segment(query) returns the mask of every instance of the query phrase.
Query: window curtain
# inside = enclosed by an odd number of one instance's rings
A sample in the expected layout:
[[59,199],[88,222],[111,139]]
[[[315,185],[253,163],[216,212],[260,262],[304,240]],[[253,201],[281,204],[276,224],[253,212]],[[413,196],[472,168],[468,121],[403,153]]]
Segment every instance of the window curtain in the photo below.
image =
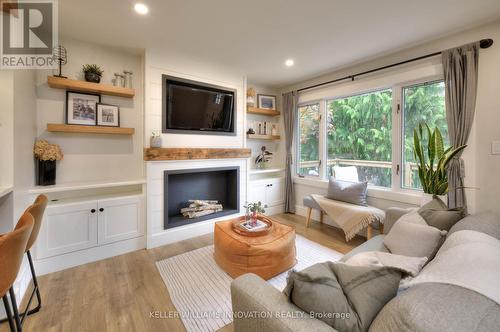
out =
[[[477,88],[478,72],[479,42],[477,42],[456,48],[447,50],[442,52],[442,58],[444,74],[446,112],[450,143],[454,147],[467,144],[474,118]],[[450,208],[461,207],[467,208],[465,192],[463,186],[464,173],[465,169],[463,160],[460,152],[450,163],[448,174],[449,181],[448,204]]]
[[285,212],[290,213],[295,213],[295,197],[292,173],[293,173],[293,145],[297,123],[297,114],[298,92],[294,91],[283,94],[283,115],[284,121],[285,143],[286,155],[285,178]]

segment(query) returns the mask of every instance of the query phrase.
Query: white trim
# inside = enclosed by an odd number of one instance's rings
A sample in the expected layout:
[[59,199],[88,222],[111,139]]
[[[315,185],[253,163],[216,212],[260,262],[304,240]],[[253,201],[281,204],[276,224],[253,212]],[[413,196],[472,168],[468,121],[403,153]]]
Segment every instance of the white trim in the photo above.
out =
[[269,169],[250,169],[249,174],[254,175],[254,174],[258,174],[275,173],[285,171],[285,169],[283,168],[273,168]]
[[14,187],[12,186],[0,186],[0,198],[9,194],[14,190]]
[[108,188],[126,186],[137,185],[141,185],[146,183],[146,179],[134,179],[136,180],[112,181],[103,181],[81,182],[57,184],[52,186],[37,186],[30,189],[27,191],[31,194],[40,194],[49,193],[70,191],[91,189]]

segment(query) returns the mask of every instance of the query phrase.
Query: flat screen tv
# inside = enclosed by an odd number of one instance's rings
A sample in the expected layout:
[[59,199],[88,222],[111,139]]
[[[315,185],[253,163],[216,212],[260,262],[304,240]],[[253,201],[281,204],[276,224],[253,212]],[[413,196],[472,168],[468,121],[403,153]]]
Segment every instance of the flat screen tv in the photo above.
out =
[[165,75],[162,75],[162,104],[163,102],[162,132],[167,133],[206,134],[231,135],[235,135],[235,109],[236,91],[228,88],[193,81]]

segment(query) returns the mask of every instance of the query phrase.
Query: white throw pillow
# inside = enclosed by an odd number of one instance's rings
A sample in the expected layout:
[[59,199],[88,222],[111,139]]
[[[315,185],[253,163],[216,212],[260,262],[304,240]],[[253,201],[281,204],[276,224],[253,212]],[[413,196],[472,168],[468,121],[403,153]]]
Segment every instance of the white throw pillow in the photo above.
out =
[[372,251],[370,252],[361,252],[348,259],[345,263],[349,265],[360,266],[387,266],[396,268],[414,277],[419,273],[428,260],[427,257],[413,257],[394,254],[376,251]]

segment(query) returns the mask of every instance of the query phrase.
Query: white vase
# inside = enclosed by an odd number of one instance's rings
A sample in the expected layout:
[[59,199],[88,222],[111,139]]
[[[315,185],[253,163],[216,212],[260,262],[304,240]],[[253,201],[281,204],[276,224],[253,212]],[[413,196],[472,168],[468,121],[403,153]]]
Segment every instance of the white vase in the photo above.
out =
[[[421,206],[422,206],[432,201],[434,195],[433,194],[423,193],[421,198],[420,205]],[[447,205],[447,195],[438,195],[440,196],[436,196],[439,198]]]
[[151,136],[150,141],[150,147],[155,148],[160,148],[162,145],[162,140],[161,136]]

